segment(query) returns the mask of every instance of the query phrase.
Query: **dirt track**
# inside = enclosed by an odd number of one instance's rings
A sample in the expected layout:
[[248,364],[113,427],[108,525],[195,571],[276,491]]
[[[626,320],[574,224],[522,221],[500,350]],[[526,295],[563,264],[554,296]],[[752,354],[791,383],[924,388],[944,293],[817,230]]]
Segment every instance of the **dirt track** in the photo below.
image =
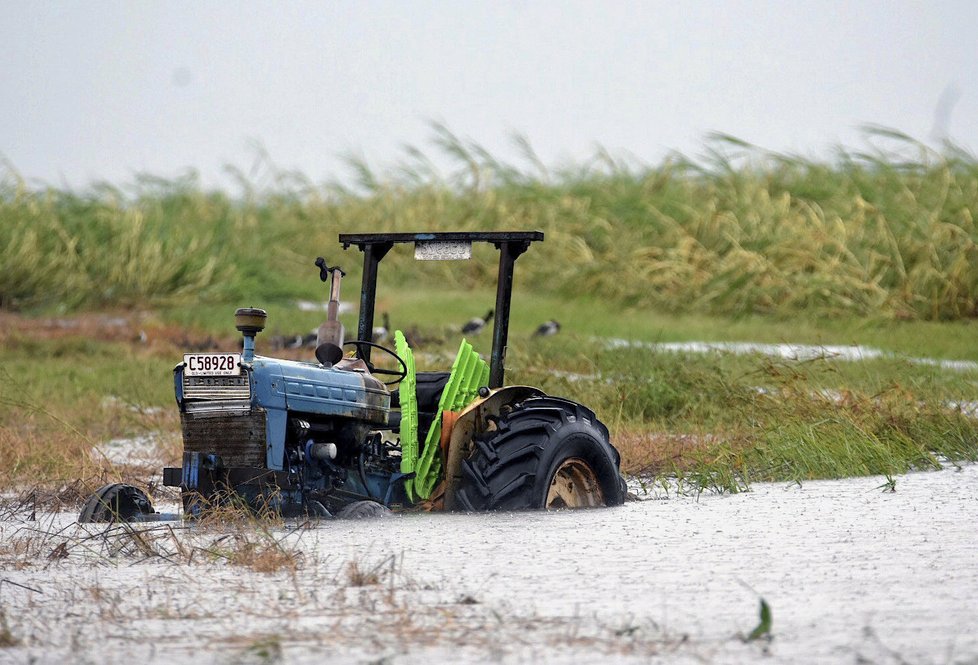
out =
[[[54,554],[63,537],[39,536],[71,524],[70,514],[24,522],[21,517],[0,522],[0,602],[13,646],[0,648],[0,662],[123,662],[199,658],[204,662],[433,662],[730,662],[852,662],[978,663],[978,560],[973,527],[978,520],[978,466],[897,477],[895,494],[881,490],[881,478],[755,486],[751,493],[729,496],[676,497],[632,503],[620,509],[548,514],[406,515],[371,521],[331,522],[275,534],[286,550],[303,552],[299,570],[259,573],[203,553],[233,542],[233,535],[191,528],[159,535],[149,551],[173,554],[176,564],[137,551],[107,557],[104,538],[77,545],[80,527],[68,526],[71,545]],[[739,638],[757,625],[760,596],[773,611],[772,641],[743,642]],[[177,542],[202,548],[190,563],[175,555]],[[32,547],[31,557],[11,550]]]

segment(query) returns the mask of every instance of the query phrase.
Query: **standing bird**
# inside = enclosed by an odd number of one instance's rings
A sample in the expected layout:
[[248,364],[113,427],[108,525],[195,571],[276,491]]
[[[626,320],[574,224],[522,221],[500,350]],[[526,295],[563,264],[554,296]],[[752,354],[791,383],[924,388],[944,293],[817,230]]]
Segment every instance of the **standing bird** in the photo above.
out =
[[381,326],[374,327],[372,333],[372,341],[375,343],[385,342],[389,337],[391,328],[388,313],[384,312],[382,315],[383,321],[383,325]]
[[551,336],[557,334],[560,329],[560,324],[555,320],[549,320],[539,326],[533,334],[533,337]]
[[487,313],[484,318],[473,318],[461,327],[461,332],[464,334],[477,334],[482,331],[482,330],[493,317],[494,312],[491,308]]
[[317,331],[314,330],[304,335],[297,334],[293,336],[286,338],[285,348],[294,349],[303,348],[305,347],[314,348],[317,340]]

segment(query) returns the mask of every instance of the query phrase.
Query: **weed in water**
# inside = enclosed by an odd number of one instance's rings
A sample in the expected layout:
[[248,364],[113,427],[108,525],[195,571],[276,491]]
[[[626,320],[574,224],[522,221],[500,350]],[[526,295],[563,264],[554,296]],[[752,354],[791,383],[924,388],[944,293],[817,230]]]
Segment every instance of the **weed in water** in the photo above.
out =
[[886,482],[874,489],[881,489],[885,492],[892,493],[896,493],[896,480],[889,474],[885,474]]
[[346,572],[346,579],[349,586],[357,587],[377,585],[381,583],[381,578],[377,568],[368,569],[364,569],[358,561],[351,561],[347,563]]
[[244,566],[261,573],[271,573],[281,571],[295,572],[301,565],[303,555],[301,551],[285,544],[286,536],[277,537],[273,529],[283,527],[282,518],[274,508],[274,499],[267,497],[256,506],[247,505],[233,491],[216,496],[209,504],[203,507],[198,523],[199,529],[214,531],[225,531],[224,535],[216,539],[210,546],[202,549],[206,554],[213,558],[223,559],[231,565]]
[[13,635],[9,627],[5,613],[1,607],[0,609],[0,648],[8,648],[17,646],[20,644],[20,640]]
[[765,600],[761,597],[759,611],[759,624],[746,636],[745,641],[749,642],[761,639],[771,640],[772,616],[771,608]]
[[270,636],[256,640],[244,650],[244,662],[255,662],[265,665],[269,665],[281,661],[283,654],[281,639],[279,636]]
[[386,581],[393,583],[394,577],[396,573],[397,557],[393,554],[371,565],[367,562],[355,559],[349,561],[345,568],[345,581],[347,586],[358,587],[379,585]]

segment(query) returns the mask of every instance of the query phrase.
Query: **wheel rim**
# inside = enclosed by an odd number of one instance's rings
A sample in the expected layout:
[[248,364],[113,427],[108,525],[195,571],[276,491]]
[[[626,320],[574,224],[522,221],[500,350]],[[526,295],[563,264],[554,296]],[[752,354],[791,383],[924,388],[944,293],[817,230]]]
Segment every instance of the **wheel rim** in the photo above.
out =
[[604,505],[604,499],[602,490],[593,469],[585,462],[578,458],[571,458],[564,461],[557,469],[552,479],[548,492],[545,505],[546,509],[575,508],[595,507]]

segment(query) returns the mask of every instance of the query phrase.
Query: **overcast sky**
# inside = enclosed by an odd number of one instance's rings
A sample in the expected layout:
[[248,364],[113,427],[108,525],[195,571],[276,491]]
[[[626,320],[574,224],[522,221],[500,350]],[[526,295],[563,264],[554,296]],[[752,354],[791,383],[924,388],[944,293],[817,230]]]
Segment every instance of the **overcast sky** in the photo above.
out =
[[98,178],[124,182],[137,170],[171,176],[191,166],[210,184],[220,183],[223,164],[249,169],[258,141],[280,167],[299,169],[316,182],[342,173],[340,155],[353,152],[378,165],[396,161],[404,144],[425,145],[434,119],[504,157],[514,157],[511,134],[524,133],[548,165],[589,156],[596,144],[655,163],[673,149],[696,155],[707,132],[722,131],[770,149],[827,155],[834,144],[862,146],[856,129],[865,122],[893,127],[925,140],[945,132],[965,148],[978,149],[978,1],[796,2],[459,2],[400,1],[382,2],[43,2],[0,0],[0,152],[27,178],[79,186]]

